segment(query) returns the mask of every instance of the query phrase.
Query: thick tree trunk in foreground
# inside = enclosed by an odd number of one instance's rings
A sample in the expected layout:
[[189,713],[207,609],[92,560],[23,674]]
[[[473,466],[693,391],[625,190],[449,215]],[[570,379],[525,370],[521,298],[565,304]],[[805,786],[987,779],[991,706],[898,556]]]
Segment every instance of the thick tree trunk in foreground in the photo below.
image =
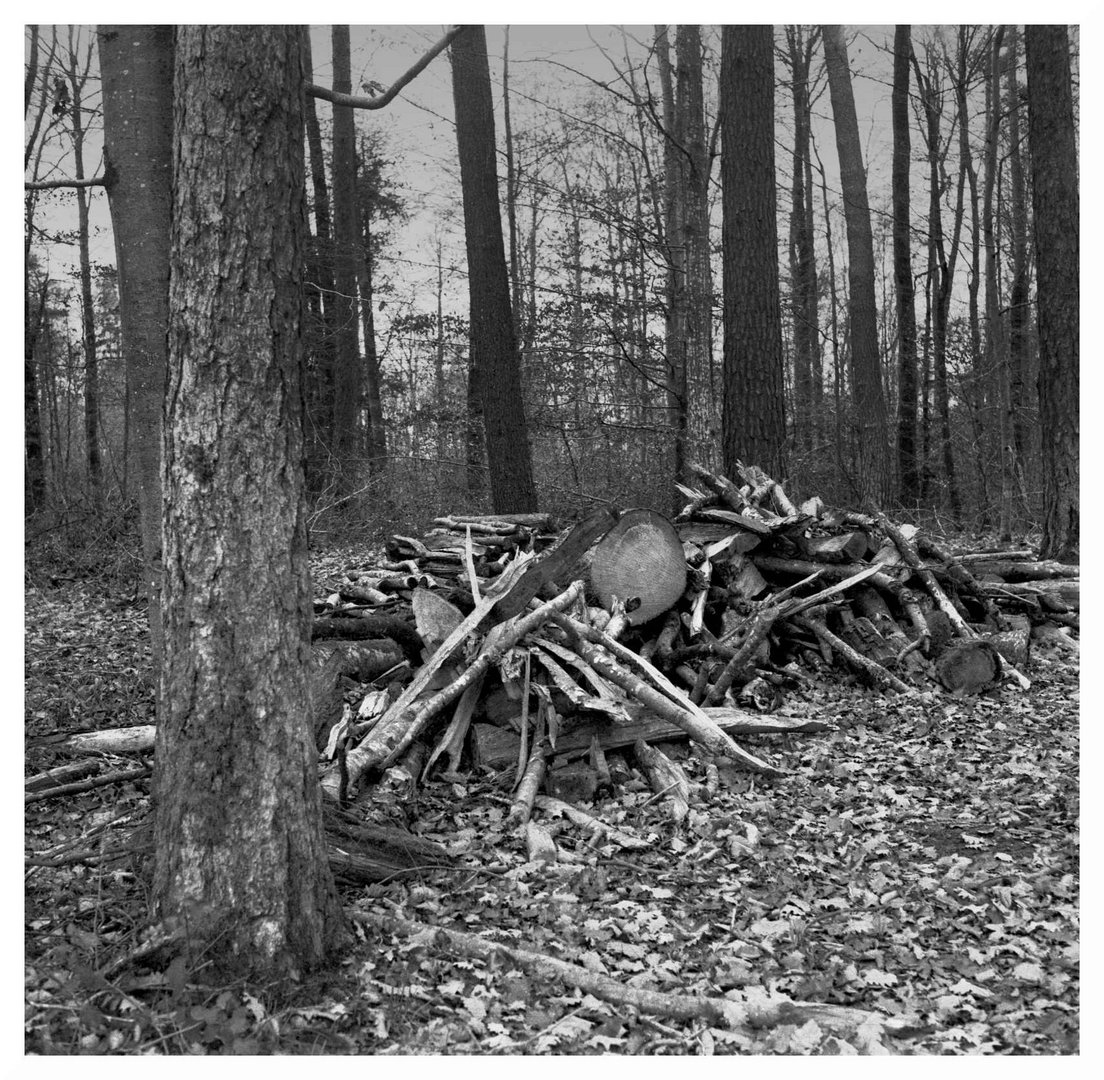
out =
[[737,474],[739,460],[757,464],[773,475],[785,474],[785,424],[775,185],[773,27],[765,26],[725,26],[722,33],[721,104],[722,117],[724,388],[722,435],[725,473]]
[[297,29],[290,27],[188,27],[177,29],[169,378],[164,452],[165,624],[164,711],[157,730],[155,903],[161,917],[186,921],[189,945],[227,971],[276,976],[318,965],[342,933],[343,921],[327,862],[309,717],[309,630],[311,614],[303,490],[300,342],[304,194],[302,72]]
[[864,500],[880,506],[888,500],[891,476],[886,414],[878,346],[873,246],[869,202],[845,38],[841,25],[824,25],[822,29],[842,187],[849,259],[848,269],[852,391],[852,402],[859,443],[859,488]]
[[1044,527],[1041,557],[1067,562],[1078,561],[1079,548],[1079,193],[1068,37],[1065,26],[1028,26],[1025,31],[1029,129],[1037,275],[1037,294],[1040,364],[1039,389],[1044,487]]
[[100,26],[97,32],[103,85],[104,137],[104,167],[116,249],[122,344],[125,364],[142,537],[143,578],[147,594],[154,670],[160,671],[162,661],[161,578],[161,455],[167,348],[170,221],[171,217],[173,30],[171,26]]
[[534,511],[537,506],[521,386],[520,361],[513,324],[498,195],[493,107],[484,27],[468,25],[451,44],[452,76],[463,199],[470,296],[470,336],[473,373],[481,400],[493,504],[495,512]]

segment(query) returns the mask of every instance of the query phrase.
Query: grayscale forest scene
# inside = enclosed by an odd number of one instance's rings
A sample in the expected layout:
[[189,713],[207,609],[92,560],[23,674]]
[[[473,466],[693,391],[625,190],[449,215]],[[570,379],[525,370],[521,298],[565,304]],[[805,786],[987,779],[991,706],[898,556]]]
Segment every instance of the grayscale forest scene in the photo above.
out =
[[24,687],[24,1055],[983,1056],[1079,1055],[1079,633],[1079,27],[1063,25],[25,25]]

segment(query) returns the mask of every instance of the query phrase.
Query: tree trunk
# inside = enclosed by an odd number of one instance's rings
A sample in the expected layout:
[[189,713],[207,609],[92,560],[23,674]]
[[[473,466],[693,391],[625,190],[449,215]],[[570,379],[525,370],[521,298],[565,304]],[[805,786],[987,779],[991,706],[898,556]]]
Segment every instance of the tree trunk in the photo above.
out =
[[49,282],[45,275],[38,282],[27,267],[24,280],[25,312],[24,418],[25,480],[25,514],[31,514],[45,507],[46,497],[45,468],[38,383],[38,366],[36,346],[46,318],[46,304]]
[[[350,495],[355,486],[358,445],[357,434],[361,400],[362,380],[356,308],[358,251],[361,232],[358,220],[355,187],[356,168],[354,109],[334,104],[333,109],[333,145],[332,166],[334,298],[332,329],[334,337],[333,440],[338,495],[343,499]],[[332,29],[333,55],[333,88],[336,93],[352,93],[349,25],[334,25]]]
[[910,165],[909,104],[909,67],[912,50],[909,25],[898,25],[895,32],[892,118],[894,141],[892,169],[894,273],[896,293],[898,333],[898,369],[897,452],[900,502],[906,505],[915,504],[919,494],[916,455],[916,370],[917,366],[915,304],[911,262],[909,169]]
[[1012,281],[1009,302],[1009,402],[1011,413],[1009,426],[1013,436],[1014,458],[1013,465],[1014,473],[1021,488],[1024,464],[1028,459],[1025,388],[1030,354],[1030,312],[1027,204],[1022,136],[1020,91],[1018,79],[1018,28],[1014,24],[1008,28],[1007,61],[1006,65],[1007,91],[1006,111],[1009,119],[1009,171],[1011,184],[1009,213],[1011,226]]
[[812,212],[811,137],[811,109],[809,97],[809,78],[812,50],[818,35],[815,29],[806,37],[802,26],[789,26],[786,30],[788,62],[791,74],[794,122],[789,252],[794,349],[794,442],[806,450],[811,450],[818,441],[822,387],[819,335],[814,228]]
[[734,475],[740,460],[759,465],[772,476],[785,475],[785,424],[774,161],[774,109],[773,28],[767,25],[723,27],[720,106],[722,112],[723,258],[724,367],[723,444],[724,472]]
[[665,266],[664,303],[664,376],[666,404],[672,454],[670,471],[674,481],[682,481],[686,455],[686,326],[685,253],[681,246],[680,223],[685,196],[679,159],[682,153],[681,117],[676,114],[668,28],[661,24],[654,28],[654,44],[660,88],[663,157],[662,220],[662,250]]
[[143,576],[147,597],[154,671],[161,670],[163,642],[161,619],[161,473],[162,417],[166,379],[172,166],[172,115],[173,31],[171,26],[100,26],[97,33],[103,86],[104,168],[116,249],[120,317],[142,538]]
[[537,507],[521,384],[520,361],[513,327],[497,185],[493,107],[484,27],[468,26],[451,42],[452,70],[469,276],[471,353],[482,404],[493,508],[497,512],[534,511]]
[[944,480],[952,519],[957,521],[961,515],[953,453],[950,419],[950,400],[947,371],[947,347],[949,312],[961,225],[965,176],[959,173],[955,220],[950,255],[947,251],[942,221],[943,167],[945,156],[941,137],[942,90],[937,84],[937,67],[929,47],[926,65],[928,71],[923,71],[914,50],[912,59],[926,124],[926,143],[929,172],[929,197],[928,228],[930,288],[932,297],[932,366],[934,378],[934,398],[939,428],[939,441]]
[[164,714],[158,726],[155,775],[156,859],[153,898],[161,918],[186,921],[189,947],[225,972],[265,978],[287,976],[320,965],[343,935],[343,919],[327,861],[309,716],[310,592],[304,505],[300,338],[304,203],[302,62],[296,28],[183,26],[176,29],[174,181],[168,387],[164,451],[165,621]]
[[1067,27],[1028,25],[1025,32],[1029,130],[1037,279],[1037,314],[1040,360],[1038,381],[1044,487],[1044,521],[1041,557],[1075,563],[1079,557],[1079,199],[1075,124],[1072,97]]
[[862,499],[880,506],[888,500],[891,475],[886,413],[877,340],[877,315],[875,299],[873,246],[869,202],[846,45],[841,25],[824,25],[822,29],[843,195],[849,259],[848,271],[851,354],[852,402],[859,441],[859,482]]
[[374,255],[372,243],[372,222],[373,208],[371,194],[365,185],[358,185],[359,207],[359,250],[356,263],[362,331],[364,342],[364,388],[368,414],[368,460],[370,475],[375,478],[382,475],[387,465],[387,446],[381,396],[381,380],[374,319]]
[[[102,501],[102,468],[99,441],[99,376],[91,275],[91,261],[89,239],[89,191],[83,187],[77,187],[79,273],[84,361],[84,417],[85,451],[90,492],[93,505],[99,507]],[[91,59],[92,46],[90,42],[85,69],[81,72],[75,45],[71,36],[68,56],[69,66],[67,71],[70,93],[70,128],[73,146],[75,180],[85,179],[84,156],[85,124],[83,113],[83,92]]]
[[[307,475],[308,491],[319,491],[325,486],[324,467],[329,458],[333,440],[334,376],[334,336],[332,330],[334,307],[333,259],[330,197],[315,97],[306,95],[305,122],[313,196],[315,235],[309,245],[305,290],[307,327],[306,339],[310,344],[310,353],[307,358],[305,396],[307,415]],[[300,27],[306,78],[312,80],[312,57],[309,27]]]
[[[679,226],[685,266],[685,288],[686,338],[683,434],[684,455],[689,455],[691,447],[690,426],[695,408],[694,387],[707,386],[712,360],[712,282],[709,241],[709,193],[710,161],[705,128],[701,30],[697,25],[679,25],[676,35],[677,72],[675,106],[680,119],[683,185],[685,189]],[[703,412],[711,402],[711,398],[698,403]]]
[[999,84],[999,59],[1004,27],[999,26],[994,29],[990,49],[986,95],[987,106],[986,175],[983,198],[983,231],[985,251],[986,313],[986,365],[988,374],[994,385],[992,396],[996,406],[998,418],[1000,462],[1000,487],[999,534],[1004,541],[1011,538],[1013,492],[1013,434],[1009,426],[1009,387],[1006,355],[1003,344],[1000,296],[1000,277],[997,254],[996,217],[994,198],[998,183],[998,139],[1001,114]]
[[504,134],[506,163],[506,199],[509,245],[509,271],[511,295],[511,308],[514,320],[514,336],[520,336],[522,302],[517,217],[516,213],[519,183],[515,161],[514,140],[511,122],[509,83],[509,26],[505,26],[504,34],[502,88],[503,92]]

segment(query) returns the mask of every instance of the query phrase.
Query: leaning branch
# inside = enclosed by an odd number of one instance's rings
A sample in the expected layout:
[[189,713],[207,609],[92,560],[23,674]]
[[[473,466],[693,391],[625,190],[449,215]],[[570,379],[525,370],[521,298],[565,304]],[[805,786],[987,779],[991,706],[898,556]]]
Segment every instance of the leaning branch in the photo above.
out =
[[342,106],[372,110],[383,108],[391,102],[399,93],[406,86],[424,70],[434,58],[446,49],[462,30],[463,26],[452,26],[449,31],[390,87],[380,95],[373,97],[365,97],[336,92],[314,84],[308,84],[306,91],[308,95]]
[[61,189],[67,188],[76,189],[106,186],[106,177],[102,177],[40,181],[25,181],[25,190],[38,190]]

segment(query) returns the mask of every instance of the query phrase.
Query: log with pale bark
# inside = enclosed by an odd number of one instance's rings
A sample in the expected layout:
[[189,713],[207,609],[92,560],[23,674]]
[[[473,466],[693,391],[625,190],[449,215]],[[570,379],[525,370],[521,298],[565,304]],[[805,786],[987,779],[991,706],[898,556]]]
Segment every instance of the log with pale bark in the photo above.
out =
[[742,1000],[689,993],[666,992],[625,983],[567,961],[491,940],[463,931],[432,925],[374,911],[352,911],[350,917],[377,932],[396,934],[486,961],[516,966],[547,982],[557,980],[609,1003],[649,1014],[719,1026],[748,1033],[784,1024],[803,1025],[812,1020],[825,1032],[856,1041],[871,1052],[886,1053],[879,1040],[885,1036],[904,1038],[922,1029],[913,1014],[886,1015],[849,1006],[811,1002],[795,1002],[782,995],[764,995]]

